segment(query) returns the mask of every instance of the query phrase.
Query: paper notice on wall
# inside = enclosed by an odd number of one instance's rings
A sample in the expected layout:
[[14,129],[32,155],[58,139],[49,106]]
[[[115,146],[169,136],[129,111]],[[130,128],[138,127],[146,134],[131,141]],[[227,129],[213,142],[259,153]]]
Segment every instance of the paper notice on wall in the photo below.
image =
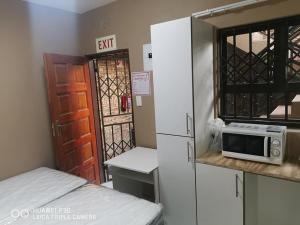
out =
[[151,95],[150,78],[150,72],[133,72],[132,75],[132,92],[133,96],[147,96]]

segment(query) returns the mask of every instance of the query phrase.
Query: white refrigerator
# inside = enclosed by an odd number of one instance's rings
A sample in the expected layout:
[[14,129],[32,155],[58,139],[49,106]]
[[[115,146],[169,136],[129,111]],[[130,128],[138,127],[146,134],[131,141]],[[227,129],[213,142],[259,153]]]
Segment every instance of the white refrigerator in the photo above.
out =
[[197,225],[197,207],[195,161],[196,157],[207,149],[209,141],[209,133],[207,127],[207,122],[213,117],[213,26],[196,19],[188,17],[151,26],[151,36],[153,60],[154,93],[155,97],[155,109],[156,131],[159,167],[159,177],[160,199],[164,207],[165,225]]

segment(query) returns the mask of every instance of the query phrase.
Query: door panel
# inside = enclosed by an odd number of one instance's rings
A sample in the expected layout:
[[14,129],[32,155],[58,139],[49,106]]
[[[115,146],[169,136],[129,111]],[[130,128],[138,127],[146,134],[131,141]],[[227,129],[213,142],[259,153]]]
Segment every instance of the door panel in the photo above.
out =
[[79,147],[79,155],[80,157],[79,156],[80,163],[84,163],[93,158],[94,153],[91,143],[89,143],[91,142],[87,143]]
[[64,154],[64,169],[65,171],[69,171],[73,170],[73,169],[78,167],[79,164],[77,154],[76,149],[74,149],[69,151]]
[[87,179],[92,182],[99,183],[100,179],[99,162],[96,142],[92,100],[88,62],[82,57],[77,57],[49,54],[45,54],[44,58],[45,64],[48,89],[48,93],[53,133],[54,147],[57,167],[61,170],[67,172],[80,176]]
[[196,166],[197,194],[197,205],[198,225],[243,225],[243,180],[244,180],[242,171],[235,170],[213,166],[198,163]]
[[[134,123],[134,117],[132,101],[131,74],[130,70],[129,53],[127,49],[103,53],[93,61],[95,69],[97,68],[95,76],[96,92],[98,98],[99,108],[96,110],[99,112],[99,116],[102,133],[103,161],[106,161],[123,153],[130,150],[135,146]],[[111,176],[108,167],[104,167],[106,180],[110,180]],[[127,99],[127,107],[122,107],[122,103],[126,102]]]
[[[192,147],[194,140],[191,138],[166,135],[159,135],[158,133],[157,138],[159,170],[159,179],[160,199],[163,205],[166,225],[196,225],[196,204],[195,181],[195,172],[194,163],[192,163],[192,158],[193,152]],[[191,143],[190,151],[188,154],[188,143]],[[189,156],[191,157],[191,161],[189,163]]]
[[[193,131],[193,110],[192,77],[191,22],[191,18],[185,18],[169,22],[159,24],[151,26],[151,35],[153,59],[153,71],[154,87],[155,103],[156,133],[170,134],[184,136],[194,136],[190,133]],[[188,128],[191,132],[187,132]]]

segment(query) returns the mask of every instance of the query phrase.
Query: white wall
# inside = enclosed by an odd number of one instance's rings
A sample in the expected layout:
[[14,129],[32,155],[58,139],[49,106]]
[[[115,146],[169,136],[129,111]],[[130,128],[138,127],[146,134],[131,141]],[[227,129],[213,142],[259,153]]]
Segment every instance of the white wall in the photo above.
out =
[[48,52],[52,53],[75,54],[79,54],[78,31],[78,15],[76,14],[41,6],[33,5],[20,0],[0,0],[0,100],[1,104],[0,109],[0,180],[41,166],[53,167],[54,165],[49,114],[47,96],[46,82],[44,74],[43,57],[43,53]]

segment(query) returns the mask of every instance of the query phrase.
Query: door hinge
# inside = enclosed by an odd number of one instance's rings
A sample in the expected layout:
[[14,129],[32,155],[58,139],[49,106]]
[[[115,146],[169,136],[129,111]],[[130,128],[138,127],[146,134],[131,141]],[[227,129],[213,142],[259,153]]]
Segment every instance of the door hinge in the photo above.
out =
[[96,60],[93,60],[93,63],[94,73],[98,74],[97,73],[99,72],[97,62]]

